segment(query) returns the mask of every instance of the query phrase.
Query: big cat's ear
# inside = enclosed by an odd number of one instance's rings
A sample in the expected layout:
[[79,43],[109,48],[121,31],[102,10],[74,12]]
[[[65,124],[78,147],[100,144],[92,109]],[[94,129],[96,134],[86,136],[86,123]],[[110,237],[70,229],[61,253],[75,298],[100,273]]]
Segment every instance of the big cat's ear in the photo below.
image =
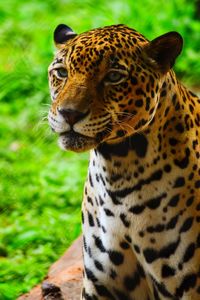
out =
[[54,41],[57,48],[62,48],[67,41],[73,38],[77,35],[71,28],[66,25],[62,24],[61,24],[57,26],[54,32]]
[[177,32],[170,32],[160,36],[153,40],[146,46],[145,51],[148,59],[149,57],[149,62],[157,68],[161,73],[165,73],[169,71],[173,66],[177,57],[181,52],[183,45],[183,39],[179,33]]

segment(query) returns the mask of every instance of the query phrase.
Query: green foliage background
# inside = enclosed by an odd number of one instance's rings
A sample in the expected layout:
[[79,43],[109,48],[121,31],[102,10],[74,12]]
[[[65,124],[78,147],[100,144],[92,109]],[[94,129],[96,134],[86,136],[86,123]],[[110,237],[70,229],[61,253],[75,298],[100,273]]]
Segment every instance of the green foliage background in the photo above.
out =
[[178,60],[176,66],[177,73],[183,80],[191,85],[198,86],[200,75],[200,38],[199,1],[175,0],[168,1],[164,0],[157,1],[151,0],[136,1],[78,0],[34,0],[30,1],[20,0],[0,1],[0,110],[1,114],[0,123],[0,300],[7,300],[16,299],[18,295],[28,290],[43,278],[50,264],[58,258],[80,232],[80,209],[84,179],[86,175],[88,154],[81,154],[65,153],[58,149],[56,139],[51,133],[45,120],[50,102],[47,79],[47,68],[52,58],[54,50],[52,39],[53,30],[60,23],[66,23],[78,33],[96,27],[119,23],[123,23],[138,30],[150,39],[171,30],[179,31],[184,38],[185,46],[182,55]]

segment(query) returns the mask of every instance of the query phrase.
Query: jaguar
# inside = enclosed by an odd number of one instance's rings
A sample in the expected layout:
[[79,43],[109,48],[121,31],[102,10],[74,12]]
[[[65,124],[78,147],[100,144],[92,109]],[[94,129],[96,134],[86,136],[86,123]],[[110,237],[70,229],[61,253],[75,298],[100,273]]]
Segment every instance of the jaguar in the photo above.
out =
[[53,61],[49,67],[49,80],[52,103],[48,116],[50,127],[58,136],[59,145],[62,149],[77,152],[90,151],[90,159],[88,173],[84,189],[84,197],[82,206],[83,250],[84,268],[81,300],[161,300],[165,299],[200,300],[200,99],[178,80],[172,68],[183,47],[183,38],[178,32],[172,31],[164,34],[150,41],[137,31],[121,24],[103,27],[77,34],[67,25],[59,24],[54,32],[54,40],[57,50]]

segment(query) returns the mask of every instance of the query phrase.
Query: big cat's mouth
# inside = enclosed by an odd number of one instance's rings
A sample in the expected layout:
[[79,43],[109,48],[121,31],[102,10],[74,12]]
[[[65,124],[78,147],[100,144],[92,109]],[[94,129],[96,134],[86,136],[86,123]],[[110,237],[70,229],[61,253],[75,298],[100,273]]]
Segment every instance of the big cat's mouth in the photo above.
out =
[[68,137],[72,139],[80,138],[80,137],[84,138],[87,137],[83,135],[74,131],[75,130],[71,130],[69,131],[63,132],[58,135],[61,136]]
[[76,132],[72,130],[65,132],[59,134],[59,145],[62,149],[66,150],[70,150],[76,152],[80,152],[87,151],[87,150],[95,148],[101,141],[103,137],[103,134],[97,134],[97,136],[95,137],[89,137]]

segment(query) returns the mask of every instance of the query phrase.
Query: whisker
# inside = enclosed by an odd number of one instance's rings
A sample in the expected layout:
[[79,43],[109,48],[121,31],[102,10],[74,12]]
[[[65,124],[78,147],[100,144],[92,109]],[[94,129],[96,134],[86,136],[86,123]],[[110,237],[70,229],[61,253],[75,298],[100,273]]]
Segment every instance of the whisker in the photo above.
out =
[[48,110],[41,110],[38,112],[42,115],[48,115]]
[[117,115],[135,115],[133,113],[129,112],[113,112]]
[[38,131],[41,127],[45,127],[43,126],[49,127],[47,122],[46,119],[42,119],[38,121],[33,128],[34,131]]
[[51,104],[43,103],[40,105],[44,106],[51,107]]
[[48,121],[48,116],[44,116],[43,118],[42,116],[42,121]]

